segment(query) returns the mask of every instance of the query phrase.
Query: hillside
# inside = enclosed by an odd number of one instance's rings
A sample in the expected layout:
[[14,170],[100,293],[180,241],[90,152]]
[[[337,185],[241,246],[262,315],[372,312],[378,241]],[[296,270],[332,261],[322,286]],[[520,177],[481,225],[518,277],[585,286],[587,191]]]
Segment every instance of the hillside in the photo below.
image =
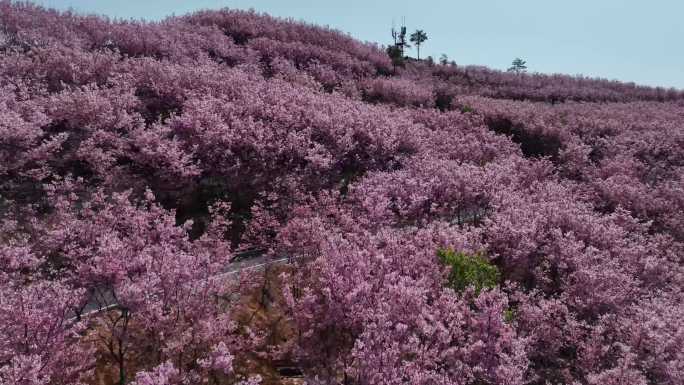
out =
[[[506,73],[488,69],[411,60],[397,69],[380,46],[359,42],[341,32],[257,13],[232,10],[204,11],[151,23],[66,13],[0,0],[0,384],[235,384],[278,383],[270,374],[279,361],[298,366],[312,384],[682,384],[684,370],[684,92],[574,76]],[[214,280],[244,250],[292,260],[276,274],[245,273],[232,280]],[[85,318],[86,307],[110,305],[115,298],[117,308]]]

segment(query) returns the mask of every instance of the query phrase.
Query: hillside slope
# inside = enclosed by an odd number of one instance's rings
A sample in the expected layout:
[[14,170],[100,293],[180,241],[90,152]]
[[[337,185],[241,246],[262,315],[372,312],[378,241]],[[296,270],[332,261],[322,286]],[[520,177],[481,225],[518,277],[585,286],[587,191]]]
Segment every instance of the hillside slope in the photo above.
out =
[[[409,60],[404,68],[395,68],[379,46],[361,43],[337,31],[239,10],[204,11],[155,23],[123,21],[53,11],[22,3],[0,1],[0,354],[0,380],[10,384],[51,384],[92,383],[103,365],[118,374],[118,383],[255,383],[258,379],[243,366],[245,353],[267,360],[293,359],[309,375],[329,384],[681,384],[684,379],[684,264],[684,92],[561,75],[519,74]],[[282,319],[293,331],[287,343],[275,343],[274,331],[236,318],[239,295],[266,284],[256,275],[228,284],[208,279],[224,269],[237,250],[255,249],[296,258],[296,269],[279,277],[284,283]],[[114,293],[120,308],[101,317],[64,322],[104,291]]]

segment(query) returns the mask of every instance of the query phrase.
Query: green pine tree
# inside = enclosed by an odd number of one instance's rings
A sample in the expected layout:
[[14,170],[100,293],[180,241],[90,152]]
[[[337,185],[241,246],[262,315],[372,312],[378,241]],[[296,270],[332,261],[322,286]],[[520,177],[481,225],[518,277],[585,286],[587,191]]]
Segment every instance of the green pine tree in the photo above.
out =
[[518,58],[514,59],[512,63],[512,66],[508,68],[508,72],[512,72],[519,73],[526,72],[527,68],[526,63],[527,62],[522,59],[518,57]]

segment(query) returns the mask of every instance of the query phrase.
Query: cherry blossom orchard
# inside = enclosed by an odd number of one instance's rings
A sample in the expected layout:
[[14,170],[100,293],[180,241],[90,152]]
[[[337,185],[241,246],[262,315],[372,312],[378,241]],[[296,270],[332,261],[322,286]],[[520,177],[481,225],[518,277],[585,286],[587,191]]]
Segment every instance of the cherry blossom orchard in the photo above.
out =
[[[684,92],[577,76],[506,73],[485,68],[411,60],[396,68],[381,46],[357,41],[338,31],[248,11],[202,11],[157,22],[112,20],[2,0],[0,4],[0,385],[95,384],[277,384],[252,363],[294,362],[310,384],[609,385],[681,385],[684,375]],[[257,250],[266,261],[289,259],[274,278],[254,270],[225,275],[245,250]],[[247,298],[255,292],[269,295],[278,321],[289,331],[283,340],[262,323],[256,310],[246,318]],[[274,296],[265,292],[278,281]]]

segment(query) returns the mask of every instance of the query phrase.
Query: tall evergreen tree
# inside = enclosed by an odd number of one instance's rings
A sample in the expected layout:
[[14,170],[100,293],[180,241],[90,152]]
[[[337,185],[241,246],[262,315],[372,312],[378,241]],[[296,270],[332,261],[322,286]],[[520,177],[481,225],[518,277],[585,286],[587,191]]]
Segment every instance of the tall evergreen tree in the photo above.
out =
[[512,63],[511,67],[508,68],[508,72],[512,72],[519,73],[526,72],[527,68],[526,63],[527,62],[522,59],[518,57],[518,58],[514,59]]
[[415,44],[415,45],[417,49],[417,58],[420,59],[420,47],[428,38],[427,34],[422,30],[416,30],[410,37],[410,41]]

